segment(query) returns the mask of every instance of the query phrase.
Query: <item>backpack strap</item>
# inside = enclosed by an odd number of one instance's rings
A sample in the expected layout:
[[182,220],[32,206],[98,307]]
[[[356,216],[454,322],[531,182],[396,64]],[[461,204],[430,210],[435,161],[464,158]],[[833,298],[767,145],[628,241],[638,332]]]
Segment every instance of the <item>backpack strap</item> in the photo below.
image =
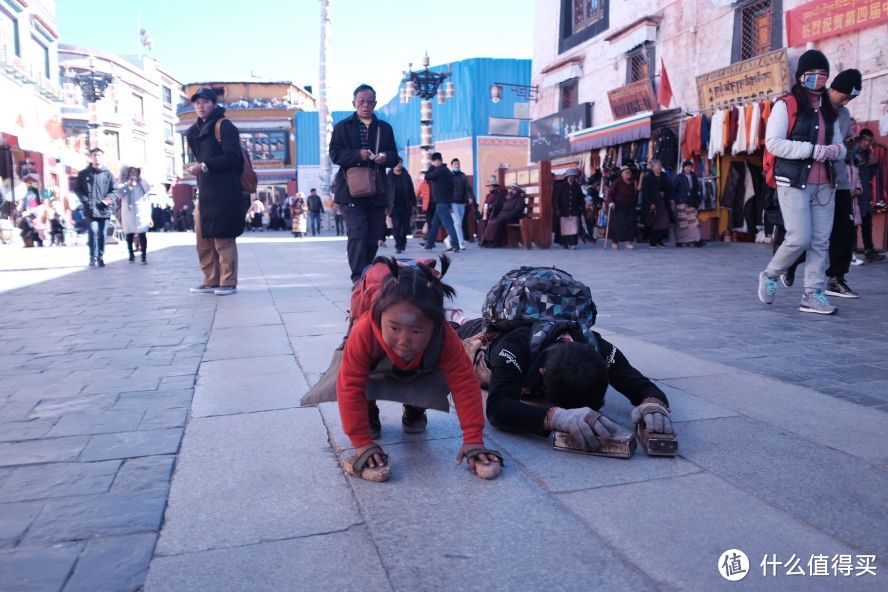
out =
[[214,129],[214,133],[216,141],[221,144],[222,141],[221,128],[222,123],[225,118],[224,116],[218,119],[215,124]]

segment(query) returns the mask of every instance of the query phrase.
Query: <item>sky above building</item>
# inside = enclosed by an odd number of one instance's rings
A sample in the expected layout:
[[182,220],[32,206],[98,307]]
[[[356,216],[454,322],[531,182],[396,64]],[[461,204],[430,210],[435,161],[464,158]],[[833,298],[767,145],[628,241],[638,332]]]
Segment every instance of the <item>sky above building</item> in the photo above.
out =
[[[243,80],[291,80],[299,86],[310,85],[317,90],[320,47],[320,2],[316,0],[269,0],[241,1],[225,0],[190,2],[166,0],[57,0],[57,15],[60,43],[88,47],[123,55],[146,51],[139,42],[139,26],[145,27],[153,40],[151,55],[160,61],[162,67],[183,83],[206,81]],[[333,109],[350,109],[352,89],[364,81],[377,88],[380,105],[394,96],[409,61],[416,70],[427,50],[432,66],[474,57],[527,58],[532,57],[534,0],[453,0],[435,3],[409,0],[332,0],[332,40],[327,81],[329,100]]]

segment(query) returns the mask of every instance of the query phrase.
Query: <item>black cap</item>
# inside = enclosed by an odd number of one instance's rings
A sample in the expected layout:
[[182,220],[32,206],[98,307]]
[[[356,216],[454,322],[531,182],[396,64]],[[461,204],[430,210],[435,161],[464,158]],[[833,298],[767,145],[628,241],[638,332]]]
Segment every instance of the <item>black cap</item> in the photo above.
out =
[[862,76],[860,71],[856,69],[847,69],[836,75],[830,86],[832,89],[847,95],[853,98],[859,96],[862,86]]
[[823,53],[815,49],[811,49],[804,52],[799,59],[796,71],[796,78],[799,78],[804,72],[821,69],[825,70],[829,75],[830,65],[828,59]]
[[210,101],[214,103],[218,103],[218,98],[215,92],[211,88],[205,87],[200,89],[191,96],[191,103],[195,102],[198,98],[202,98]]

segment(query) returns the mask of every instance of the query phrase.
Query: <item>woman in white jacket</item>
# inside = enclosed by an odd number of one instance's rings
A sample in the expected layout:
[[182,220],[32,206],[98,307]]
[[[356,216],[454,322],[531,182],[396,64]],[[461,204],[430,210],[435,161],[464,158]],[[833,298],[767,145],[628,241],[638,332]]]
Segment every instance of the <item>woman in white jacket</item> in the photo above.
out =
[[134,245],[134,238],[138,236],[141,253],[141,261],[143,265],[147,264],[147,234],[151,220],[152,208],[149,193],[150,185],[141,178],[141,169],[137,167],[131,167],[123,166],[121,172],[121,183],[118,191],[120,196],[119,213],[121,227],[126,236],[129,259],[131,263],[135,262]]
[[758,298],[765,304],[772,304],[778,288],[778,280],[802,253],[806,253],[804,292],[800,305],[800,311],[829,315],[838,312],[825,295],[829,242],[834,216],[835,173],[832,162],[845,158],[846,152],[836,113],[826,93],[826,84],[829,74],[829,62],[824,54],[816,50],[808,50],[800,57],[796,73],[796,81],[789,96],[776,102],[767,124],[765,143],[767,148],[775,157],[774,171],[780,208],[787,236],[774,254],[766,269],[759,274]]

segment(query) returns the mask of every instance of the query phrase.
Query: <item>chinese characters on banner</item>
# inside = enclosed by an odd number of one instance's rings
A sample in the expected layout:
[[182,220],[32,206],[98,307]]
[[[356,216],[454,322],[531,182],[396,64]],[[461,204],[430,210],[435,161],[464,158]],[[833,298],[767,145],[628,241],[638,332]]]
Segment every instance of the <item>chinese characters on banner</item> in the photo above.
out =
[[786,24],[789,46],[801,46],[809,42],[838,35],[888,22],[888,0],[814,0],[786,12]]

